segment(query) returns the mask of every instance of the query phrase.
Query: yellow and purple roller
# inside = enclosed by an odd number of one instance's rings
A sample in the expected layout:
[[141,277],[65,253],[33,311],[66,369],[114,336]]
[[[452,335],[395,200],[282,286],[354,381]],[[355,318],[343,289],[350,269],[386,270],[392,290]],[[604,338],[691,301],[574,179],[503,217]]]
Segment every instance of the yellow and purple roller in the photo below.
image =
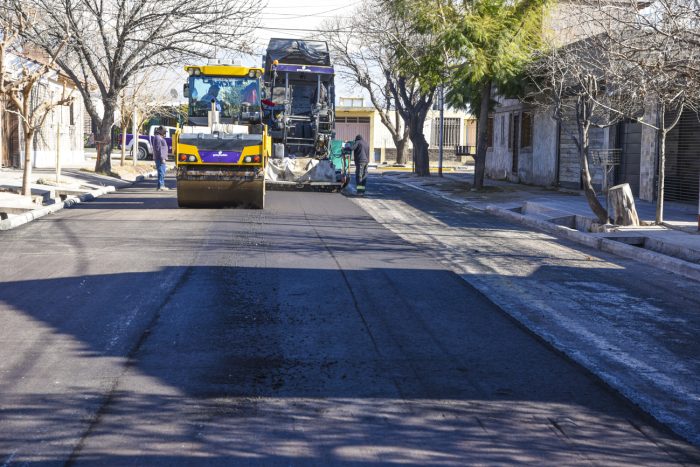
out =
[[184,95],[189,98],[187,122],[176,134],[173,145],[177,168],[177,195],[179,207],[246,207],[264,209],[265,189],[265,166],[271,151],[271,141],[262,122],[260,84],[263,69],[224,64],[184,67],[190,76],[184,87]]

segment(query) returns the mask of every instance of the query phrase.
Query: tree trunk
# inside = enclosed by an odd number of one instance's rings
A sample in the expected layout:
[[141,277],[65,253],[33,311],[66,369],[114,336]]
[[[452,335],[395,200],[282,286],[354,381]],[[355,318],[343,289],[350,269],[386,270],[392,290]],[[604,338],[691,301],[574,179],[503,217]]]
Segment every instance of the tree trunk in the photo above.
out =
[[423,133],[423,125],[424,121],[416,116],[412,116],[409,125],[409,131],[410,137],[413,147],[413,155],[415,166],[415,173],[419,176],[430,176],[428,144]]
[[35,131],[33,129],[25,131],[24,139],[25,152],[23,173],[22,190],[22,195],[27,196],[31,196],[31,190],[30,183],[32,168],[32,162],[31,160],[34,135]]
[[405,165],[406,163],[406,147],[409,140],[409,130],[407,126],[406,126],[401,134],[401,138],[395,138],[394,142],[396,149],[396,164]]
[[592,178],[590,173],[588,161],[589,145],[589,135],[590,123],[585,103],[583,112],[586,112],[583,122],[579,126],[579,134],[580,140],[579,149],[581,172],[581,177],[585,196],[591,209],[601,223],[605,224],[608,223],[609,217],[607,210],[601,204],[597,197],[592,184]]
[[125,166],[126,148],[126,126],[122,124],[121,128],[121,166]]
[[480,93],[480,108],[478,124],[477,141],[477,150],[475,160],[474,189],[478,190],[482,189],[484,185],[485,169],[487,146],[487,128],[491,91],[491,80],[484,83]]
[[667,108],[663,102],[660,106],[659,115],[659,125],[660,131],[658,173],[658,183],[657,200],[655,220],[657,224],[662,224],[664,215],[665,178],[665,155],[667,131],[665,126],[666,114],[665,109]]
[[114,109],[110,106],[106,104],[103,118],[98,129],[98,135],[96,142],[98,148],[95,169],[96,173],[111,174],[111,132],[114,121]]
[[396,149],[396,164],[403,165],[406,163],[406,154],[405,156],[406,145],[409,139],[409,129],[405,122],[402,126],[400,116],[398,111],[395,111],[395,122],[396,134],[392,135]]
[[406,161],[405,153],[406,143],[406,138],[395,141],[396,151],[396,164],[400,165],[404,165]]
[[5,103],[4,98],[0,95],[0,167],[5,159],[5,155],[6,153],[5,148],[6,144],[5,143],[7,139],[5,136]]

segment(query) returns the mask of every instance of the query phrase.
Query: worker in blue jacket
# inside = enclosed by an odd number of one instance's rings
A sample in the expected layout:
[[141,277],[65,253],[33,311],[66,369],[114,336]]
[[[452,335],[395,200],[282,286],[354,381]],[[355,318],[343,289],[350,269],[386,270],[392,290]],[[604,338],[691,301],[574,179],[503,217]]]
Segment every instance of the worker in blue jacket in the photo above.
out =
[[161,126],[160,126],[154,130],[155,135],[153,141],[153,156],[156,166],[158,177],[158,182],[157,191],[168,190],[168,189],[165,185],[164,179],[167,168],[166,164],[169,152],[167,143],[164,137],[165,133],[165,129]]
[[351,146],[353,151],[356,170],[356,188],[357,194],[361,196],[365,194],[368,169],[369,159],[369,146],[362,136],[358,134]]

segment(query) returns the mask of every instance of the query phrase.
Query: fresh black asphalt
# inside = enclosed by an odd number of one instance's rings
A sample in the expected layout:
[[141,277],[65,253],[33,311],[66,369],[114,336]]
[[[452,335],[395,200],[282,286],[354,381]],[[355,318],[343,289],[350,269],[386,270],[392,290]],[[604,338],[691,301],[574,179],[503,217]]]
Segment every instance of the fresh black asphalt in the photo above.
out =
[[[0,292],[0,466],[9,465],[487,465],[673,465],[698,463],[697,451],[601,384],[597,379],[541,342],[475,289],[427,255],[377,223],[350,199],[334,193],[269,192],[265,211],[222,209],[177,209],[174,192],[156,192],[148,181],[1,234]],[[504,222],[484,215],[484,222]]]

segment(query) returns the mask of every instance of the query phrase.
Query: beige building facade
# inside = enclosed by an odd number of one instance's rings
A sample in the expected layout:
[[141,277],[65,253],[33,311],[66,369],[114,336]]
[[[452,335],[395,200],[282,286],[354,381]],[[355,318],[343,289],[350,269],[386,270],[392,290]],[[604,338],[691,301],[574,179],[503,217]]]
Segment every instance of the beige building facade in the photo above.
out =
[[[341,97],[336,108],[336,138],[346,141],[353,140],[359,133],[369,143],[372,162],[378,164],[387,164],[394,163],[396,159],[396,148],[390,132],[382,122],[378,112],[374,107],[366,105],[362,97]],[[445,159],[461,163],[463,158],[459,153],[473,153],[476,145],[476,118],[466,112],[449,109],[444,110],[443,141],[444,155]],[[430,146],[431,160],[437,160],[439,148],[439,110],[435,109],[429,111],[423,129],[423,133]],[[407,161],[411,160],[411,144],[409,139],[407,146]],[[397,111],[391,111],[390,116],[393,122],[397,121]]]

